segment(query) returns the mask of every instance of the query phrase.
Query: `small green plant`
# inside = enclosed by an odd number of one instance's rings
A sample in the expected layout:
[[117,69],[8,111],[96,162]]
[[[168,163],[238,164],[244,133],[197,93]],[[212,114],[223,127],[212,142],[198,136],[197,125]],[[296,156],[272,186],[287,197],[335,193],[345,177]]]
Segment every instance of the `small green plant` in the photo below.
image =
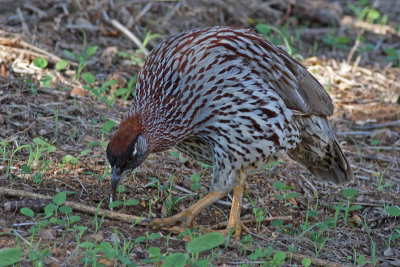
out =
[[350,37],[344,36],[339,36],[336,34],[336,30],[335,30],[333,31],[332,31],[323,37],[323,42],[335,49],[339,49],[346,50],[349,48],[349,44],[351,40]]
[[262,23],[258,23],[260,24],[256,24],[256,30],[272,43],[276,45],[283,45],[287,53],[297,59],[303,60],[303,57],[299,54],[294,53],[294,44],[301,46],[300,31],[297,31],[295,35],[289,34],[287,30],[288,26],[283,26],[279,28],[275,27],[276,26],[269,25]]
[[153,240],[157,240],[161,238],[163,236],[159,233],[152,233],[150,235],[147,231],[145,234],[145,236],[140,236],[136,238],[134,242],[137,243],[141,243],[145,241],[146,241],[146,247],[148,247],[149,243],[149,241]]
[[82,77],[88,85],[84,85],[83,88],[91,92],[93,96],[94,96],[98,99],[104,103],[105,103],[109,108],[115,99],[115,96],[110,95],[109,90],[110,92],[109,87],[113,86],[113,85],[117,84],[117,80],[110,80],[106,82],[102,78],[101,84],[99,87],[95,85],[95,78],[93,74],[87,72],[83,73],[82,72]]
[[137,78],[137,75],[135,75],[131,77],[128,83],[126,88],[120,88],[116,90],[115,95],[115,96],[119,96],[123,98],[121,99],[128,100],[128,98],[135,95],[135,86]]
[[260,169],[263,170],[268,170],[268,174],[271,175],[272,170],[274,167],[279,165],[280,163],[280,161],[272,161],[274,162],[269,162],[268,165],[265,166]]
[[[156,247],[149,247],[147,251],[149,256],[147,260],[143,260],[143,262],[155,265],[159,265],[162,260],[163,262],[161,266],[165,267],[188,266],[209,266],[210,264],[209,258],[200,259],[200,253],[208,251],[212,253],[208,253],[209,257],[213,255],[213,250],[225,242],[224,238],[222,234],[217,232],[209,233],[199,236],[195,236],[192,230],[188,230],[181,234],[180,236],[188,234],[192,237],[190,242],[187,243],[185,253],[180,252],[167,255],[162,254],[160,248]],[[150,234],[150,235],[146,233],[146,236],[140,236],[135,239],[135,243],[140,243],[146,241],[146,247],[149,240],[155,240],[161,238],[161,234]]]
[[376,266],[378,262],[378,260],[376,256],[376,243],[372,237],[371,234],[371,230],[367,223],[366,215],[365,217],[364,215],[362,222],[362,224],[370,240],[371,244],[371,250],[370,248],[371,254],[372,262],[365,262],[368,263],[372,263],[372,266]]
[[284,264],[287,257],[287,253],[283,251],[277,251],[270,246],[267,249],[259,248],[247,257],[253,261],[262,262],[264,266],[280,266]]
[[189,196],[174,197],[172,193],[174,186],[173,188],[174,182],[174,177],[170,177],[170,182],[168,190],[168,194],[166,200],[164,204],[165,204],[167,208],[167,213],[169,217],[172,213],[172,210],[175,205],[183,200]]
[[95,233],[97,233],[100,228],[101,226],[102,228],[102,225],[104,221],[104,219],[106,214],[104,213],[100,218],[99,220],[99,216],[98,213],[102,202],[101,200],[97,207],[95,214],[95,215],[92,221],[92,225],[96,226],[95,227]]
[[385,59],[387,62],[391,62],[394,67],[400,67],[400,52],[394,48],[389,48],[385,49],[386,56]]
[[33,62],[35,66],[39,68],[44,69],[47,67],[48,63],[48,61],[46,59],[38,57],[39,58],[35,58]]
[[[137,266],[136,263],[129,260],[128,256],[130,252],[130,245],[122,235],[121,237],[124,241],[124,245],[121,250],[117,242],[112,243],[105,241],[99,242],[101,243],[87,241],[79,244],[79,248],[85,249],[83,256],[81,259],[81,263],[86,265],[89,264],[93,266],[104,266],[104,263],[108,263],[115,262],[120,263],[125,266]],[[118,232],[116,230],[114,235],[118,236]]]
[[273,187],[277,190],[284,192],[285,193],[276,195],[276,199],[285,201],[285,205],[289,205],[291,204],[286,201],[291,198],[296,198],[300,195],[296,192],[291,192],[288,190],[294,189],[290,186],[287,186],[287,185],[281,182],[277,182],[273,184]]
[[246,191],[245,193],[247,197],[250,201],[251,204],[253,208],[253,213],[256,219],[256,221],[259,227],[261,223],[265,217],[265,213],[262,208],[257,207],[256,202],[255,203]]
[[91,149],[87,149],[83,151],[82,151],[79,156],[75,157],[69,154],[63,157],[62,160],[63,165],[67,164],[65,163],[70,163],[72,165],[77,165],[79,162],[80,157],[87,155],[89,153],[93,151]]
[[347,223],[348,221],[349,212],[359,210],[363,207],[359,205],[351,205],[351,203],[356,195],[358,194],[358,191],[355,189],[351,188],[347,188],[342,191],[343,196],[347,199],[347,203],[345,207],[344,208],[345,212],[344,217],[344,223]]
[[348,5],[349,9],[352,10],[355,15],[359,21],[365,21],[372,24],[378,24],[383,25],[387,24],[388,19],[388,15],[384,14],[383,16],[378,10],[371,6],[368,0],[361,0],[358,7],[356,4],[350,3]]
[[[54,226],[59,227],[65,230],[64,235],[69,231],[82,231],[82,229],[79,229],[76,223],[80,221],[80,217],[72,214],[72,209],[68,206],[64,205],[66,198],[66,192],[60,192],[55,195],[50,203],[45,206],[44,211],[44,217],[38,219],[33,210],[26,208],[22,208],[20,212],[34,221],[34,225],[30,228],[29,232],[31,233],[29,245],[29,251],[28,256],[30,261],[36,265],[34,266],[39,266],[44,263],[44,259],[49,256],[51,256],[50,249],[40,249],[40,241],[35,244],[34,241],[36,237],[40,237],[39,233],[45,228],[49,226]],[[83,234],[82,232],[80,236]]]
[[[79,54],[75,54],[68,50],[64,50],[64,53],[69,57],[74,60],[78,60],[78,68],[75,75],[75,79],[78,80],[81,76],[81,74],[83,70],[88,64],[92,62],[90,58],[95,54],[98,48],[95,44],[95,46],[87,46],[87,40],[85,31],[82,31],[83,35],[83,43],[82,50]],[[61,63],[64,64],[66,63]]]
[[200,174],[196,173],[195,173],[190,176],[190,180],[192,181],[191,190],[196,191],[194,192],[199,192],[201,188],[201,178],[202,178]]

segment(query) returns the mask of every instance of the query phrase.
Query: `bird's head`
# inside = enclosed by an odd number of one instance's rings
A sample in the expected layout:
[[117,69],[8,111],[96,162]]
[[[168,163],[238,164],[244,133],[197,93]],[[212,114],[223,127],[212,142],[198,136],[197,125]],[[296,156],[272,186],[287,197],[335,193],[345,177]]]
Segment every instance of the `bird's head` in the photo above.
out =
[[140,122],[134,118],[130,118],[121,123],[120,127],[112,138],[107,147],[107,157],[112,169],[112,176],[111,181],[113,193],[115,195],[118,184],[124,172],[137,168],[145,159],[148,156],[149,152],[148,144],[146,139],[141,132]]

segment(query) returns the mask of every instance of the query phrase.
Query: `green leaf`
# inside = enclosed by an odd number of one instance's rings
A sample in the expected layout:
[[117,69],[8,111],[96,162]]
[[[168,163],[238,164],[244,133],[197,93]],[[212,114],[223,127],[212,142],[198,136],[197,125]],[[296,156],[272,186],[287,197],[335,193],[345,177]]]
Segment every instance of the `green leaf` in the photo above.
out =
[[120,96],[125,94],[129,92],[129,89],[125,88],[120,88],[116,90],[115,94],[116,96]]
[[24,215],[29,217],[33,217],[34,215],[34,214],[33,210],[32,210],[28,208],[21,208],[20,212]]
[[110,120],[108,120],[103,124],[102,131],[104,133],[108,133],[112,128],[115,124],[116,123]]
[[272,221],[270,225],[273,226],[277,227],[283,225],[284,221],[279,219],[277,220]]
[[122,205],[122,201],[116,200],[118,201],[113,201],[113,202],[109,204],[109,208],[114,208]]
[[38,137],[37,137],[33,139],[33,142],[39,145],[45,146],[49,146],[51,145],[47,142]]
[[287,190],[291,188],[292,187],[288,186],[285,184],[281,182],[277,182],[273,184],[273,187],[278,190]]
[[210,266],[209,261],[207,258],[205,259],[199,260],[195,262],[194,261],[194,266],[197,267],[206,267]]
[[0,249],[0,267],[7,266],[20,262],[22,259],[22,252],[21,248],[17,248],[16,247],[12,248],[4,248]]
[[87,150],[83,150],[80,154],[80,156],[83,156],[93,151],[90,149],[85,149]]
[[163,236],[159,233],[153,233],[149,235],[148,238],[150,240],[156,240],[161,238]]
[[72,53],[72,52],[68,50],[64,50],[64,53],[69,57],[73,59],[76,59],[76,55]]
[[278,252],[274,254],[273,259],[274,262],[278,263],[282,262],[286,259],[286,255],[287,256],[285,252],[281,251],[278,251]]
[[127,258],[120,254],[117,255],[118,258],[121,262],[122,264],[123,262],[124,266],[135,267],[138,265],[136,263],[131,261]]
[[91,242],[84,242],[80,244],[79,247],[83,248],[90,249],[94,247],[94,244]]
[[262,254],[262,249],[260,246],[258,249],[248,256],[249,259],[254,261],[261,257],[263,253]]
[[111,87],[109,86],[117,84],[117,80],[113,79],[114,80],[110,80],[103,84],[102,86],[105,87]]
[[356,189],[350,188],[346,188],[348,189],[344,189],[342,192],[343,195],[347,198],[351,198],[357,195],[358,191]]
[[201,178],[201,176],[197,173],[195,173],[190,176],[191,181],[195,182],[196,183],[200,182]]
[[58,207],[53,203],[50,203],[46,205],[44,209],[46,217],[44,218],[47,218],[53,215],[54,211],[57,210]]
[[381,140],[375,139],[373,140],[369,143],[373,146],[375,146],[379,145],[380,141]]
[[148,250],[149,256],[152,257],[159,256],[161,255],[160,248],[156,247],[150,247]]
[[285,196],[288,198],[298,198],[299,196],[300,195],[296,192],[293,192],[289,193]]
[[68,206],[64,206],[66,205],[62,206],[59,208],[60,212],[65,213],[63,214],[68,214],[72,212],[72,208]]
[[73,165],[74,165],[78,164],[78,160],[79,162],[78,158],[75,157],[71,155],[67,155],[63,157],[62,160],[62,161],[64,164],[69,162],[70,163]]
[[42,82],[42,86],[45,88],[51,87],[50,86],[51,84],[52,76],[48,75],[44,75],[46,76],[44,78],[40,80]]
[[80,216],[74,215],[70,217],[69,218],[69,223],[71,224],[75,224],[73,223],[77,222],[81,220]]
[[360,205],[354,205],[350,207],[349,210],[350,211],[354,211],[363,209],[362,208],[362,206]]
[[191,240],[188,244],[186,248],[188,253],[197,253],[211,249],[217,247],[223,243],[224,242],[224,238],[222,234],[217,232],[212,232],[214,233],[208,233],[204,235],[195,238]]
[[68,61],[66,60],[61,60],[57,62],[56,65],[56,70],[60,71],[61,70],[65,69],[68,65]]
[[180,158],[180,154],[178,152],[174,151],[169,151],[169,154],[174,157],[178,159]]
[[98,141],[95,141],[91,142],[87,145],[90,147],[96,146],[100,145],[100,142]]
[[256,26],[256,30],[261,34],[267,34],[271,32],[271,27],[268,26],[268,25],[260,23],[261,24],[257,24]]
[[62,205],[65,202],[66,198],[66,193],[64,192],[59,192],[59,194],[58,192],[54,198],[53,197],[53,202],[58,206]]
[[304,258],[301,263],[302,263],[303,266],[306,267],[310,266],[311,264],[312,263],[310,258]]
[[370,22],[372,23],[376,20],[379,19],[380,15],[380,12],[379,11],[375,9],[371,9],[368,14],[367,16]]
[[166,257],[166,258],[163,264],[162,263],[162,267],[183,267],[185,266],[187,261],[188,261],[189,256],[187,254],[179,253],[175,253]]
[[30,174],[31,172],[31,170],[29,166],[27,165],[21,165],[20,169],[21,167],[21,169],[24,173],[25,174]]
[[94,45],[96,46],[93,46],[89,47],[86,51],[86,55],[90,57],[91,56],[97,51],[98,47],[99,46]]
[[400,216],[400,209],[396,206],[391,206],[387,208],[387,211],[391,216],[398,217]]
[[86,72],[85,73],[81,73],[83,74],[81,75],[84,80],[88,83],[91,84],[95,82],[95,78],[93,74]]
[[125,204],[125,205],[130,206],[136,205],[139,204],[139,200],[135,199],[130,199],[126,201]]
[[100,243],[99,247],[101,251],[105,253],[106,252],[112,250],[113,250],[112,245],[108,242],[107,242],[104,241]]
[[308,210],[308,216],[313,217],[318,217],[318,215],[319,215],[317,211],[312,210]]
[[33,62],[35,66],[43,69],[47,67],[48,63],[46,59],[38,57],[39,58],[35,58]]
[[135,243],[140,243],[146,240],[147,238],[144,236],[140,236],[135,239]]

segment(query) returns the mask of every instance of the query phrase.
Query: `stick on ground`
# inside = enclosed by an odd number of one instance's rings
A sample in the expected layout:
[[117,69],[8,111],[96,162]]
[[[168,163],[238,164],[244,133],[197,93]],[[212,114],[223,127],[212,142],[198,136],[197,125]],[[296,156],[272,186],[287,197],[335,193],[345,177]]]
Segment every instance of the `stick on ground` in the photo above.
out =
[[[147,220],[143,220],[143,218],[137,216],[120,213],[102,209],[98,209],[95,207],[88,206],[83,204],[70,201],[66,201],[65,204],[66,205],[77,211],[90,214],[97,214],[101,216],[105,215],[105,217],[129,223],[133,223],[139,221],[140,221],[139,225],[147,225]],[[11,189],[0,187],[0,195],[19,197],[30,199],[49,199],[49,196],[34,193],[20,190]]]

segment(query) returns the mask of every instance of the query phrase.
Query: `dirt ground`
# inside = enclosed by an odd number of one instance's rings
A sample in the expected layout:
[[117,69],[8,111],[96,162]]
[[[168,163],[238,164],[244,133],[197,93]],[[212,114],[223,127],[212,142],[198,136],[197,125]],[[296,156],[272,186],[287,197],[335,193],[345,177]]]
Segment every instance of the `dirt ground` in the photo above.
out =
[[[30,192],[52,197],[61,191],[76,192],[68,195],[67,200],[97,208],[108,209],[111,188],[105,150],[105,146],[116,126],[109,131],[103,127],[106,121],[120,122],[130,105],[130,98],[113,97],[118,88],[127,86],[129,79],[138,73],[145,56],[133,41],[109,22],[116,19],[142,41],[148,33],[157,34],[145,47],[149,50],[166,38],[182,31],[205,26],[220,25],[254,28],[260,23],[273,25],[286,34],[295,54],[302,56],[302,62],[327,89],[335,104],[335,112],[330,121],[354,171],[355,180],[345,187],[325,184],[315,180],[306,170],[285,156],[278,166],[249,175],[241,218],[247,220],[252,244],[246,248],[242,241],[233,242],[215,252],[210,259],[213,265],[263,264],[262,259],[252,261],[250,255],[258,248],[297,252],[291,261],[283,265],[301,265],[302,258],[312,258],[312,265],[361,265],[400,266],[400,220],[386,211],[389,206],[400,208],[400,57],[396,59],[396,51],[400,54],[399,13],[399,1],[312,1],[322,6],[312,6],[309,1],[204,0],[200,1],[54,1],[0,1],[0,184],[1,188]],[[137,199],[140,204],[113,209],[118,212],[152,219],[168,216],[168,193],[175,197],[188,196],[172,207],[172,214],[178,213],[199,199],[199,193],[192,192],[190,176],[196,172],[202,176],[200,194],[208,192],[211,170],[182,155],[178,158],[167,151],[151,155],[136,172],[125,177],[121,184],[125,190],[119,195],[121,199]],[[77,235],[65,233],[63,227],[47,227],[31,241],[31,228],[35,221],[15,210],[8,211],[1,203],[0,208],[0,232],[7,233],[0,237],[0,248],[22,246],[24,255],[20,266],[31,265],[30,251],[49,249],[51,254],[42,259],[47,266],[82,266],[83,251],[77,251]],[[177,234],[106,218],[97,232],[93,214],[73,211],[81,217],[79,225],[89,227],[80,238],[81,242],[89,240],[108,241],[123,247],[123,241],[115,238],[115,229],[129,241],[146,234],[158,233],[162,237],[132,246],[127,257],[139,265],[150,265],[148,247],[159,247],[162,253],[184,252],[188,240]],[[99,46],[82,71],[94,74],[97,88],[103,82],[115,79],[119,82],[101,94],[113,101],[109,105],[83,88],[88,82],[74,77],[80,63],[63,51],[80,54],[86,38],[87,46]],[[226,221],[231,200],[228,196],[223,202],[208,209],[197,218],[196,224],[207,227]],[[358,192],[349,205],[356,206],[349,214],[348,223],[340,216],[334,230],[320,227],[334,217],[338,203],[348,204],[343,188],[354,188]],[[366,2],[380,12],[380,18],[375,21],[357,19],[352,7],[365,8],[361,2]],[[282,225],[271,225],[269,221],[257,223],[254,214],[255,208],[262,210],[265,217],[289,216]],[[292,187],[286,192],[296,192],[298,197],[283,199],[278,196],[287,193],[274,187],[278,181]],[[25,199],[3,192],[0,198],[0,203]],[[32,62],[39,57],[48,59],[48,67],[39,68]],[[57,70],[56,64],[61,58],[71,62],[65,70]],[[79,158],[76,164],[62,162],[66,154]],[[306,222],[314,226],[303,234],[301,226]],[[111,266],[123,265],[115,259],[104,264]],[[39,137],[55,148],[34,142]],[[387,14],[387,23],[381,25],[377,21]],[[43,217],[43,209],[34,209],[39,219]],[[171,177],[176,186],[169,191]],[[153,177],[159,180],[160,186],[155,186]],[[318,235],[319,240],[312,237],[312,232]],[[342,36],[350,38],[341,43]],[[317,213],[310,217],[310,209]],[[365,264],[359,257],[365,256]],[[89,148],[88,153],[78,157]],[[23,166],[30,165],[29,171]]]

